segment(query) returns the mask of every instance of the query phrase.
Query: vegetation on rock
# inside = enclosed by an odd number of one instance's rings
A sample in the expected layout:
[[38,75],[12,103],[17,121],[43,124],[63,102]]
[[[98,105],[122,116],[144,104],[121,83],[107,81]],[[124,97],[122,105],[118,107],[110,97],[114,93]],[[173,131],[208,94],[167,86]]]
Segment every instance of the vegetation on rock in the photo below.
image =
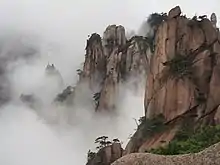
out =
[[144,116],[139,119],[139,123],[140,123],[138,127],[138,129],[142,129],[142,130],[144,137],[148,137],[154,134],[155,133],[163,131],[165,129],[166,125],[164,124],[165,120],[164,116],[161,114],[151,119],[148,119]]
[[175,55],[173,59],[170,60],[163,63],[164,66],[168,67],[168,70],[170,78],[183,79],[185,77],[191,78],[190,77],[192,74],[192,67],[194,62],[193,61],[193,60],[190,55],[184,55],[178,54],[176,55]]
[[74,92],[74,87],[70,86],[67,87],[67,88],[62,91],[62,93],[58,94],[56,98],[55,97],[55,101],[61,102],[65,101],[68,97],[70,95]]
[[[215,73],[210,61],[214,61],[214,56],[219,44],[213,45],[219,39],[214,39],[215,31],[205,22],[199,21],[196,16],[192,20],[188,20],[185,16],[180,16],[182,10],[176,6],[169,16],[172,21],[166,21],[167,26],[157,28],[168,19],[167,14],[161,13],[162,14],[155,13],[151,14],[147,21],[147,25],[148,29],[144,27],[144,30],[150,30],[146,36],[134,36],[123,45],[118,45],[115,39],[110,37],[106,39],[106,47],[118,46],[118,52],[121,52],[120,60],[121,64],[115,66],[118,72],[125,72],[126,64],[130,59],[126,61],[127,49],[129,53],[136,53],[137,48],[133,50],[134,44],[143,55],[150,48],[153,53],[155,46],[155,36],[157,35],[157,45],[153,60],[150,59],[150,66],[153,66],[151,72],[152,76],[149,77],[146,90],[149,90],[145,96],[145,110],[147,111],[151,100],[156,100],[151,105],[151,110],[159,110],[158,107],[163,107],[163,113],[166,114],[166,118],[171,120],[167,121],[162,114],[152,118],[140,117],[137,130],[134,134],[129,143],[127,153],[131,153],[141,151],[146,147],[157,146],[158,142],[166,139],[167,141],[172,139],[169,143],[162,147],[145,151],[157,154],[168,155],[174,155],[198,152],[220,141],[220,125],[214,126],[196,127],[199,125],[192,125],[198,122],[197,117],[201,119],[200,115],[204,115],[201,109],[201,114],[197,111],[203,103],[207,103],[203,108],[205,112],[209,100],[209,95],[215,97],[215,92],[211,94],[212,86],[218,84],[219,77],[212,74]],[[109,147],[113,143],[119,143],[118,138],[108,142],[108,136],[100,136],[95,141],[98,145],[97,150],[106,151],[102,148],[112,149]],[[158,92],[162,87],[161,87],[168,79],[181,80],[191,79],[193,81],[183,83],[176,83],[172,91],[172,82],[164,88],[162,93],[164,100]],[[100,97],[100,93],[95,93],[93,97],[96,104],[98,106]],[[88,151],[88,159],[93,159],[97,153]],[[182,122],[181,128],[172,140],[178,125]],[[207,82],[196,83],[203,77],[210,80]],[[197,26],[193,27],[187,27],[187,32],[185,29],[189,22]],[[205,58],[204,61],[194,67],[193,64]],[[163,63],[164,67],[161,67],[160,61],[163,61],[164,58],[169,60]],[[172,52],[175,54],[161,54],[161,52]],[[214,77],[212,82],[210,76],[206,76],[206,72]],[[100,40],[100,36],[94,35],[94,39]],[[146,113],[146,115],[153,115],[159,112]],[[202,20],[207,16],[202,16],[198,18]],[[169,41],[169,44],[158,41]],[[181,122],[186,118],[188,121]],[[190,39],[194,37],[193,43]],[[175,36],[171,33],[175,31]],[[207,87],[207,91],[202,89]],[[211,110],[207,107],[207,112]],[[148,140],[153,143],[148,144]],[[213,102],[218,100],[216,97]],[[191,95],[195,92],[195,96]],[[177,18],[179,15],[181,19]],[[171,130],[170,128],[176,128]],[[133,60],[132,57],[128,56]],[[206,63],[208,67],[206,68]]]
[[130,40],[130,41],[134,41],[132,40],[136,41],[137,44],[140,52],[143,53],[145,53],[149,47],[150,39],[149,41],[147,37],[139,36],[133,36]]
[[98,92],[94,94],[93,97],[93,98],[95,102],[96,107],[98,107],[99,103],[99,100],[101,96],[101,92]]
[[197,91],[195,93],[195,97],[198,103],[201,104],[206,102],[207,100],[207,99],[204,93],[202,93],[198,88]]
[[113,143],[111,141],[107,141],[108,137],[106,136],[101,136],[99,137],[95,140],[95,144],[96,143],[100,145],[96,147],[96,149],[100,149],[105,147]]
[[82,69],[78,69],[76,70],[78,75],[81,76],[83,74],[83,70]]
[[[121,143],[120,140],[116,138],[111,141],[109,141],[107,136],[101,136],[95,139],[95,144],[97,144],[99,145],[95,148],[100,151],[102,149],[113,144],[114,143]],[[96,154],[97,154],[96,152],[92,152],[90,149],[87,154],[87,160],[89,161],[95,158]]]
[[89,161],[95,158],[96,153],[91,151],[90,149],[87,154],[87,161]]
[[165,147],[161,147],[157,149],[151,149],[150,151],[146,151],[148,152],[156,154],[167,155],[174,155],[191,153],[195,153],[199,152],[208,147],[220,141],[220,125],[215,125],[217,126],[206,126],[198,130],[191,135],[186,132],[179,132],[179,135],[172,141],[167,145]]
[[102,40],[100,35],[96,33],[93,33],[87,41],[86,50],[90,47],[88,46],[91,46],[91,44],[95,43],[95,40],[96,42],[101,44],[101,40]]
[[167,20],[168,17],[166,13],[159,13],[161,14],[157,13],[152,13],[149,17],[147,21],[151,27],[158,27],[163,21]]
[[156,32],[160,24],[166,20],[167,20],[168,17],[166,13],[152,13],[148,18],[147,23],[149,24],[153,31],[151,32],[153,32],[152,35],[150,31],[148,35],[147,34],[147,39],[150,46],[151,51],[154,52],[155,48],[155,38]]

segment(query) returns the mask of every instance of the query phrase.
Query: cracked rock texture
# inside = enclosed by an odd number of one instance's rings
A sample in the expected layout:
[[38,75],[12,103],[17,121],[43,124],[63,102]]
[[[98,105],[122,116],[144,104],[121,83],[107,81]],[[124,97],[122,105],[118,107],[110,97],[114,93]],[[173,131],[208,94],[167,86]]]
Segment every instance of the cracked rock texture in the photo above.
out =
[[[87,40],[86,53],[84,67],[80,74],[80,79],[79,83],[85,82],[89,82],[89,88],[95,94],[96,102],[96,111],[112,112],[116,107],[118,93],[120,84],[132,77],[134,80],[133,85],[137,87],[141,79],[146,79],[146,83],[144,103],[145,109],[145,118],[150,120],[155,118],[161,114],[164,118],[164,124],[169,128],[146,137],[143,132],[144,128],[136,131],[123,152],[124,157],[112,164],[115,165],[143,165],[164,164],[170,165],[175,164],[184,165],[193,164],[197,165],[208,164],[220,164],[219,153],[220,148],[218,144],[202,152],[197,154],[174,156],[161,156],[150,154],[146,154],[136,153],[159,147],[168,143],[175,137],[176,133],[182,126],[185,122],[191,128],[204,125],[219,124],[220,120],[220,88],[220,36],[219,29],[216,28],[217,18],[214,12],[209,19],[205,16],[194,17],[191,19],[181,15],[181,10],[178,5],[168,12],[168,15],[164,14],[160,17],[156,16],[154,21],[160,24],[155,27],[152,26],[155,32],[150,42],[148,37],[134,36],[127,40],[125,36],[125,29],[121,26],[111,25],[107,27],[102,37],[95,33]],[[112,160],[110,155],[105,153],[106,160]],[[107,165],[113,161],[108,161],[108,163],[103,162],[99,165]]]
[[[189,20],[183,16],[177,16],[177,17],[169,19],[161,24],[157,32],[155,42],[156,47],[155,52],[150,61],[150,68],[151,72],[148,76],[146,90],[145,103],[146,117],[149,118],[162,113],[165,117],[167,121],[171,120],[187,111],[197,104],[201,105],[198,109],[198,113],[203,114],[213,110],[220,102],[215,95],[220,93],[216,90],[216,85],[219,85],[219,75],[217,74],[219,66],[218,62],[220,54],[219,33],[217,29],[213,27],[211,22],[207,19],[205,19],[198,21]],[[165,83],[160,82],[161,78],[164,74],[166,68],[162,63],[170,60],[181,54],[184,56],[195,56],[191,77],[184,77],[180,80],[174,79],[168,79]],[[204,95],[205,101],[201,103],[196,100],[196,98],[200,93]],[[201,106],[205,104],[207,106]]]
[[96,111],[110,111],[114,110],[119,90],[119,84],[122,83],[131,77],[135,78],[134,85],[139,83],[143,75],[145,77],[148,66],[148,56],[150,56],[150,51],[149,46],[145,38],[140,36],[133,37],[127,41],[125,34],[125,30],[123,26],[110,25],[105,29],[102,39],[100,35],[95,33],[87,40],[86,53],[84,65],[82,72],[80,75],[80,82],[89,81],[89,87],[93,93],[100,93],[100,96],[96,105]]
[[[218,87],[220,84],[220,66],[219,62],[220,52],[220,38],[219,31],[207,17],[200,17],[200,19],[189,19],[181,15],[181,11],[179,7],[172,8],[168,15],[168,19],[160,24],[155,37],[155,51],[150,60],[150,70],[147,76],[147,80],[145,94],[145,114],[146,118],[150,119],[162,114],[165,118],[166,123],[171,123],[175,122],[186,115],[193,112],[195,117],[191,118],[194,123],[199,122],[207,125],[212,124],[219,124],[220,118],[218,110],[220,103],[219,94],[220,96],[220,91]],[[148,149],[152,148],[156,148],[169,142],[175,137],[176,127],[172,126],[173,129],[154,135],[147,139],[145,139],[138,131],[134,134],[134,138],[129,142],[126,148],[126,154],[136,152],[143,152]],[[182,63],[185,60],[186,65],[176,62],[176,68],[171,68],[171,64],[164,65],[170,61],[177,59],[179,57],[183,58]],[[197,126],[196,124],[192,124],[191,127]]]
[[218,143],[208,148],[201,152],[193,154],[180,155],[172,156],[165,156],[152,154],[146,153],[133,153],[125,156],[115,161],[112,165],[219,165],[220,163],[220,144]]

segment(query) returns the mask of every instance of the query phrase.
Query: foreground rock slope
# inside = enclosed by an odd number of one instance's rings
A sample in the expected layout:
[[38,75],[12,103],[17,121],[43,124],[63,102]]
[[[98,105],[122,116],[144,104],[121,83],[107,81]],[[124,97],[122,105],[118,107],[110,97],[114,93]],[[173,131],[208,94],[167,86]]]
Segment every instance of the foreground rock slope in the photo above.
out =
[[191,154],[172,156],[167,156],[157,155],[146,153],[133,153],[125,156],[112,163],[112,165],[219,165],[220,163],[220,143],[217,144],[212,146],[208,148],[201,152],[195,154]]

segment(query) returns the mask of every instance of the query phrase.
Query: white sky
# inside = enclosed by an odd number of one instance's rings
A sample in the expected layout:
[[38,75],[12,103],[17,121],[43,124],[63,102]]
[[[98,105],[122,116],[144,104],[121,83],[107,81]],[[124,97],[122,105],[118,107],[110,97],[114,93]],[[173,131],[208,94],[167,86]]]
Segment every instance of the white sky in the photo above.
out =
[[[208,16],[214,11],[217,15],[219,19],[220,15],[220,10],[217,9],[220,7],[220,0],[204,0],[200,1],[186,0],[0,0],[0,34],[5,33],[5,30],[21,30],[35,34],[36,33],[45,39],[54,42],[58,42],[63,45],[62,49],[66,51],[61,53],[63,56],[65,53],[65,58],[63,58],[65,65],[60,60],[60,58],[47,60],[56,64],[65,77],[69,77],[67,71],[72,70],[76,70],[80,64],[84,59],[86,39],[87,39],[89,34],[96,32],[102,35],[103,32],[109,24],[121,24],[128,30],[137,30],[145,18],[154,12],[168,12],[173,7],[180,4],[183,13],[190,17],[196,14],[199,15],[207,14]],[[71,64],[72,68],[68,69]]]
[[122,24],[128,29],[137,29],[140,24],[146,16],[153,12],[168,12],[168,10],[177,5],[181,6],[183,12],[192,17],[195,13],[200,14],[206,14],[210,15],[212,12],[216,12],[217,16],[220,16],[220,0],[202,0],[204,1],[182,0],[0,0],[0,20],[5,20],[9,25],[25,27],[26,28],[30,27],[51,29],[53,31],[68,29],[68,30],[72,29],[72,32],[81,42],[87,38],[87,35],[93,32],[97,32],[102,33],[106,26],[110,24]]
[[[215,11],[219,19],[220,15],[220,10],[217,9],[220,7],[220,0],[202,0],[201,2],[193,0],[0,0],[0,34],[4,34],[7,30],[16,31],[21,30],[32,34],[36,34],[47,40],[61,44],[61,54],[65,56],[60,63],[60,58],[48,56],[50,62],[54,63],[67,79],[69,76],[68,71],[77,69],[84,59],[86,39],[87,39],[89,34],[96,32],[102,35],[103,32],[109,24],[121,24],[128,30],[137,30],[143,21],[150,14],[154,12],[168,12],[173,7],[180,5],[184,14],[190,17],[196,14],[201,15],[205,14],[209,15]],[[46,49],[44,54],[49,54]],[[62,64],[66,62],[66,66]]]

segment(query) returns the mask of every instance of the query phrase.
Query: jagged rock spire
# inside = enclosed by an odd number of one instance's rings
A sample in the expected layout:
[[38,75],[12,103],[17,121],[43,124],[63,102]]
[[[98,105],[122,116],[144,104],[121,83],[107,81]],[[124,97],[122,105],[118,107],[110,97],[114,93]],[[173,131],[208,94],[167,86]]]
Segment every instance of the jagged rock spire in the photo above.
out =
[[214,27],[216,27],[217,23],[217,17],[215,13],[212,13],[210,19]]
[[124,26],[118,25],[109,25],[105,30],[102,38],[98,33],[93,33],[87,41],[85,61],[81,76],[80,77],[80,81],[86,80],[89,84],[89,88],[95,93],[100,93],[100,97],[97,109],[97,111],[114,109],[117,98],[116,99],[119,83],[125,80],[125,77],[141,75],[146,69],[147,65],[147,60],[149,51],[148,41],[143,37],[133,37],[129,40],[126,39],[125,30]]

